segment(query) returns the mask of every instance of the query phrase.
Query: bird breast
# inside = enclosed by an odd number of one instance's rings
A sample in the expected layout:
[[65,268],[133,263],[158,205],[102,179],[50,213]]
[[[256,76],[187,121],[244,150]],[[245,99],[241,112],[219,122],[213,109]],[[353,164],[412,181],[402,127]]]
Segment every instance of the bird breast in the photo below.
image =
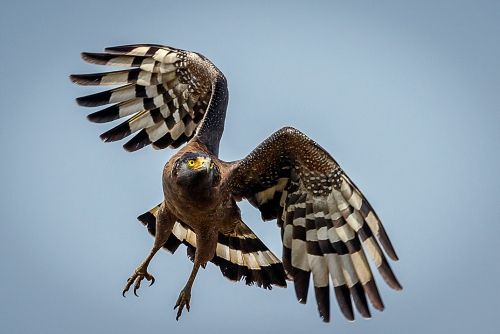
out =
[[200,222],[208,220],[212,221],[217,220],[219,216],[223,215],[226,198],[219,187],[202,187],[196,186],[192,187],[185,184],[179,184],[169,178],[164,184],[164,191],[165,201],[168,209],[172,212],[181,220],[191,226],[190,222]]

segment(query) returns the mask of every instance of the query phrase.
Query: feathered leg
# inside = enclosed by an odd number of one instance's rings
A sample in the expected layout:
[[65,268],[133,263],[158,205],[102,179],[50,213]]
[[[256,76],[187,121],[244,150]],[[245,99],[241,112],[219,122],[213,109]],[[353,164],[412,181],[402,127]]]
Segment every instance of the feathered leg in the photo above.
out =
[[140,288],[141,281],[145,278],[151,282],[150,286],[154,284],[155,280],[153,276],[146,269],[156,253],[166,242],[171,233],[174,224],[176,219],[165,207],[163,202],[159,209],[156,219],[156,228],[155,241],[151,251],[147,257],[139,267],[137,267],[133,275],[128,280],[122,294],[125,298],[125,294],[134,283],[134,293],[137,297],[136,291]]

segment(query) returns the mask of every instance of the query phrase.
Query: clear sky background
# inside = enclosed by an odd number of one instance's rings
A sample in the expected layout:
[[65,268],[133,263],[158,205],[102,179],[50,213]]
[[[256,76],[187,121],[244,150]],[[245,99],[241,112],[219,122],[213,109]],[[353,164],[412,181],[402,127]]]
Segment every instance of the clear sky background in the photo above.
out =
[[[496,1],[246,1],[34,1],[19,0],[0,3],[1,78],[0,83],[0,248],[0,331],[7,333],[356,333],[496,333],[500,325],[499,250],[500,126],[500,2]],[[142,286],[138,297],[120,295],[125,282],[149,251],[154,241],[135,217],[162,201],[161,170],[174,151],[146,149],[129,154],[117,143],[104,145],[97,136],[111,126],[91,124],[85,117],[91,110],[78,107],[73,99],[97,90],[73,85],[67,77],[72,73],[98,72],[104,68],[82,62],[80,51],[99,52],[105,47],[133,43],[157,43],[199,52],[208,57],[224,72],[229,82],[230,102],[220,155],[225,161],[242,158],[271,133],[286,125],[300,129],[330,152],[369,199],[383,221],[401,260],[391,265],[405,289],[400,293],[389,289],[377,273],[377,280],[387,309],[382,313],[372,309],[372,320],[346,321],[333,301],[331,324],[321,323],[311,290],[308,305],[297,303],[293,288],[266,290],[227,281],[213,264],[200,272],[194,286],[190,313],[185,312],[177,323],[172,308],[189,275],[192,265],[181,246],[175,255],[159,252],[149,268],[158,280],[153,287]],[[256,210],[244,203],[243,218],[271,249],[281,256],[280,232],[273,222],[262,223]]]

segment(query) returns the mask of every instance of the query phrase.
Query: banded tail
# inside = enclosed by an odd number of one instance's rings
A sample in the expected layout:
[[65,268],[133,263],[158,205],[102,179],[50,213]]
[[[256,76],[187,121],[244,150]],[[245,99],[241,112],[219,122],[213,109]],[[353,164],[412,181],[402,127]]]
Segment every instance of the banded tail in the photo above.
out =
[[[228,234],[219,232],[216,252],[211,262],[219,267],[224,277],[234,282],[244,280],[247,285],[256,285],[265,289],[271,289],[273,285],[279,287],[286,287],[285,273],[281,262],[250,229],[244,222],[240,220],[232,232]],[[174,225],[172,232],[163,248],[173,254],[181,244],[187,245],[187,255],[193,262],[196,250],[196,234],[190,227],[181,221],[177,221]],[[150,234],[155,237],[156,229],[156,217],[160,204],[137,218],[142,224],[147,227]]]

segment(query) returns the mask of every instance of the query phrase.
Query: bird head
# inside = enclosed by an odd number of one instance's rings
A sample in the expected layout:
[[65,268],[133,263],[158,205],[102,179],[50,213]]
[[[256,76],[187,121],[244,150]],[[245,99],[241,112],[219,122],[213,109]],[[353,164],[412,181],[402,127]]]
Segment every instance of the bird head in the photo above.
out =
[[216,167],[210,156],[203,153],[198,153],[188,152],[182,156],[174,163],[174,167],[172,171],[172,174],[178,184],[192,188],[203,188],[212,187],[216,178],[218,169]]

